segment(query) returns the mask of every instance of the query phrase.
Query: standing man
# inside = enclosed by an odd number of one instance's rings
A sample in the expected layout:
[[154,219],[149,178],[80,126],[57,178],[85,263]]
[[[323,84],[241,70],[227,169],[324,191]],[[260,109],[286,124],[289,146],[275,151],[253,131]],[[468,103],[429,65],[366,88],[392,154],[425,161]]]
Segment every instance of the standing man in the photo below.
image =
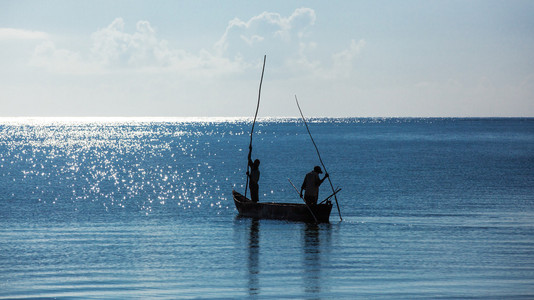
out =
[[247,173],[246,173],[249,178],[249,187],[251,194],[251,198],[252,202],[258,202],[259,198],[259,187],[258,182],[260,177],[260,173],[259,169],[260,161],[259,159],[255,159],[254,163],[251,159],[252,146],[250,144],[249,148],[248,161],[248,165],[251,167],[250,174],[247,170]]
[[304,189],[306,191],[304,197],[305,202],[309,205],[316,205],[318,200],[319,191],[319,187],[325,179],[329,177],[329,173],[326,173],[322,180],[318,176],[323,172],[319,166],[315,166],[313,171],[309,172],[306,176],[301,187],[300,196],[302,199],[302,193]]

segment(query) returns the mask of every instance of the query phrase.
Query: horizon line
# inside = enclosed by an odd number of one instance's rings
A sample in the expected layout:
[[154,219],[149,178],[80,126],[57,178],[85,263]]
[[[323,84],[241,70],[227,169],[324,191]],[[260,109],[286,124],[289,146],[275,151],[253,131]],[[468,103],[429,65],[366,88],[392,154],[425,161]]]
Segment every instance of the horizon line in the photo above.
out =
[[[82,123],[97,122],[123,122],[127,121],[156,122],[205,122],[246,121],[255,119],[251,116],[245,117],[241,116],[225,117],[221,116],[199,117],[192,116],[186,117],[164,117],[160,116],[156,117],[152,116],[79,116],[27,116],[5,117],[0,116],[0,123],[19,122],[23,121],[48,122],[78,122]],[[386,117],[376,116],[355,116],[351,117],[313,116],[307,116],[306,119],[396,119],[532,119],[534,116],[390,116]],[[265,116],[256,118],[259,121],[266,121],[278,119],[283,120],[301,119],[301,116]]]

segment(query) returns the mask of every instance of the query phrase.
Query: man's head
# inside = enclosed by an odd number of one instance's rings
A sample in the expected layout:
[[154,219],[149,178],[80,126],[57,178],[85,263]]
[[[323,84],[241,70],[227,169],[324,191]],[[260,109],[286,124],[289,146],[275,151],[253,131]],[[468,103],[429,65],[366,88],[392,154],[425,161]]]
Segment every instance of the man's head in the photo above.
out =
[[320,166],[315,166],[314,168],[314,172],[319,173],[319,174],[323,173]]

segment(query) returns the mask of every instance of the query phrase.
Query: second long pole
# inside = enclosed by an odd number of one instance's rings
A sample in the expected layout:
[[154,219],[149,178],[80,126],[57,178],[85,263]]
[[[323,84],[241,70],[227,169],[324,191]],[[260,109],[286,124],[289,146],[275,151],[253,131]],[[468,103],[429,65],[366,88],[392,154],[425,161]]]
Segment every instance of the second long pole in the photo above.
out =
[[[295,94],[295,97],[296,103],[300,113],[310,137],[315,148],[321,164],[326,174],[327,173],[328,173],[324,164],[321,157],[320,153],[311,133],[308,126],[305,118],[298,102],[297,96]],[[338,203],[337,197],[331,180],[328,176],[328,180],[331,187],[333,194],[334,192],[334,197],[340,220],[342,220],[340,209]]]

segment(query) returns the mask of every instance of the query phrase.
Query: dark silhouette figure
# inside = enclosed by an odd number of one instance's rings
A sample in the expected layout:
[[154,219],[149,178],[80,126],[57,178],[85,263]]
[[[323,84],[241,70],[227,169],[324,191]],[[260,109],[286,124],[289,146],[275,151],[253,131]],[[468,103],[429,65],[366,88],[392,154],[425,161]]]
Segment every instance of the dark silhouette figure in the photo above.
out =
[[320,166],[315,166],[313,171],[306,174],[305,178],[301,187],[300,195],[302,199],[302,193],[305,189],[304,201],[309,205],[316,205],[318,200],[319,191],[319,187],[325,179],[329,177],[329,175],[327,172],[321,180],[318,175],[322,173]]
[[252,146],[249,146],[248,164],[251,168],[250,172],[248,171],[247,170],[247,175],[249,178],[249,187],[251,194],[251,199],[254,203],[259,201],[259,187],[258,182],[260,178],[260,173],[259,169],[260,161],[259,159],[255,159],[253,162],[251,159]]

